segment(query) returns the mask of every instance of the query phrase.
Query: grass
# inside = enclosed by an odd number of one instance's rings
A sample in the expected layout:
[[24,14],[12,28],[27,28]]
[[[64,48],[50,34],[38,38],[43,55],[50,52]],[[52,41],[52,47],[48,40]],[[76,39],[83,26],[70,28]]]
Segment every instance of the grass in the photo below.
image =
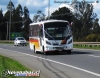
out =
[[92,45],[80,44],[74,44],[74,48],[78,48],[87,49],[91,49],[100,50],[100,45]]
[[7,76],[9,77],[4,77],[1,75],[2,71],[7,70],[7,69],[11,71],[27,71],[25,70],[30,71],[31,71],[31,70],[24,66],[20,63],[15,60],[11,59],[12,58],[5,57],[0,55],[0,78],[41,78],[39,77],[31,77],[33,76],[29,77],[17,77],[13,75]]
[[6,42],[0,42],[0,44],[14,44],[14,42],[10,42],[4,41]]

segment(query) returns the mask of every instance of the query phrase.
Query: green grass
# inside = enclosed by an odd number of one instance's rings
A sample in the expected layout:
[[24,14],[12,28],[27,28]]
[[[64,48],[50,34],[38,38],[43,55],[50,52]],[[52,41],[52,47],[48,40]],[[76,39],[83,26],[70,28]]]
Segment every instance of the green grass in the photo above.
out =
[[[30,71],[31,71],[31,70],[24,66],[20,63],[15,60],[11,59],[7,57],[1,56],[0,54],[0,78],[41,78],[39,77],[31,77],[33,76],[29,77],[17,77],[13,75],[7,76],[9,77],[4,77],[1,75],[2,71],[7,70],[7,69],[11,71],[27,71],[25,70]],[[34,72],[35,72],[35,71],[34,70]]]
[[100,50],[100,45],[92,45],[80,44],[74,44],[74,48],[78,48],[87,49],[91,49]]
[[14,44],[14,42],[8,42],[4,41],[6,42],[0,42],[0,44]]

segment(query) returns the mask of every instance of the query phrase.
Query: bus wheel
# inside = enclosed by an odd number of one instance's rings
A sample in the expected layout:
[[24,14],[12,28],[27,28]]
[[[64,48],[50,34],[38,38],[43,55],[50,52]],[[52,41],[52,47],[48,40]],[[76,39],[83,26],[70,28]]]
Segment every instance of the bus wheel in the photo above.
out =
[[71,54],[71,50],[67,50],[69,51],[66,53]]
[[35,48],[35,46],[34,44],[33,49],[34,53],[37,54],[37,52]]
[[44,55],[48,54],[44,51],[44,46],[43,45],[42,50]]

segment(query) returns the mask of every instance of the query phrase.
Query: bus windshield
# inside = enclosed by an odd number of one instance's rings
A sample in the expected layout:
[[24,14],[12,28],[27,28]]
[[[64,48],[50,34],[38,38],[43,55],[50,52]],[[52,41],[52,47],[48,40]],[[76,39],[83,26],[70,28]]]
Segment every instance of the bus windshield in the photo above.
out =
[[46,30],[45,37],[49,39],[55,38],[53,39],[63,39],[70,33],[68,32],[72,32],[71,31],[69,24],[66,22],[53,22],[51,23],[46,23],[45,22],[44,27],[45,32]]

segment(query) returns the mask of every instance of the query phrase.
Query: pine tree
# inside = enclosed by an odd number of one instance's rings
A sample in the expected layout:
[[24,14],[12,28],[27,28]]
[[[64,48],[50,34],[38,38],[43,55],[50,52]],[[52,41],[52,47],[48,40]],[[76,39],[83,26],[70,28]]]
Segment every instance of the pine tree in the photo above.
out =
[[2,39],[4,32],[4,27],[5,29],[4,25],[3,18],[2,8],[0,11],[0,39]]
[[24,27],[23,25],[23,34],[24,36],[28,41],[29,37],[29,24],[32,22],[30,18],[29,17],[29,12],[27,7],[25,5],[24,9],[24,13],[23,22]]
[[22,29],[23,23],[22,19],[23,13],[22,7],[19,3],[17,7],[14,11],[13,18],[12,17],[13,21],[12,32],[21,32],[21,27]]

